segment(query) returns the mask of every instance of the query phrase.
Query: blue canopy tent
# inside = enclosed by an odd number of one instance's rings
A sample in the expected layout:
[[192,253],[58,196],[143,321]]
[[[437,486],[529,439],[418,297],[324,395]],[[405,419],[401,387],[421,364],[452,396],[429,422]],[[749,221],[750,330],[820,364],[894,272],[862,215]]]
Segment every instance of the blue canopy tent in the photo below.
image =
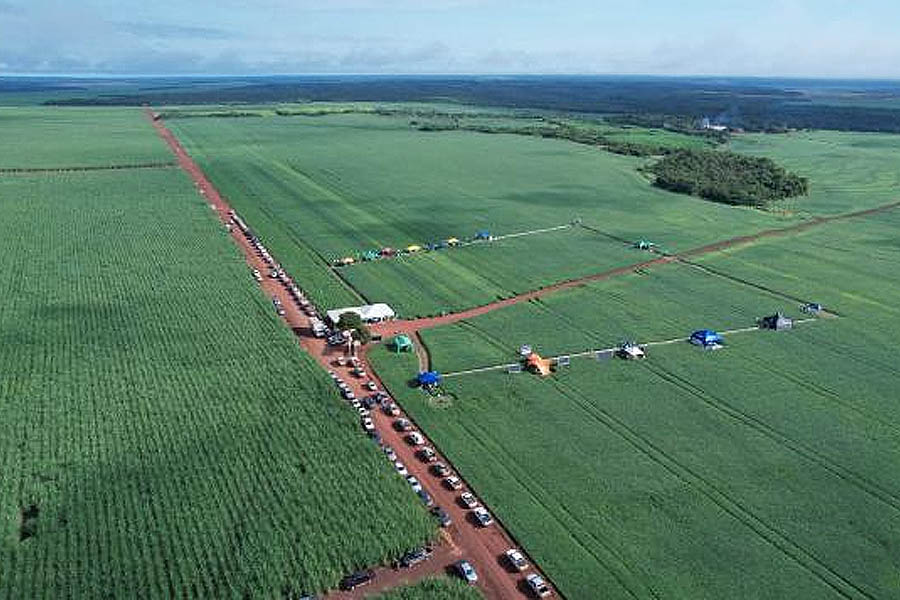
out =
[[491,240],[492,238],[490,231],[486,230],[481,230],[476,233],[474,239],[479,240]]
[[702,330],[694,331],[690,337],[690,343],[695,345],[707,347],[719,345],[723,345],[724,341],[721,335],[713,330],[704,329]]
[[418,373],[417,380],[420,386],[427,387],[435,386],[440,384],[442,380],[442,376],[436,371],[426,371]]

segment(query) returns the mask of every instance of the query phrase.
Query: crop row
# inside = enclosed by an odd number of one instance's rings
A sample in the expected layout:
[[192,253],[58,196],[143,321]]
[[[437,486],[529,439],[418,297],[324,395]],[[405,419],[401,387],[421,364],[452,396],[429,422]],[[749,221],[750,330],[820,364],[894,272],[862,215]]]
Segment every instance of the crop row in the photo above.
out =
[[299,592],[333,588],[348,571],[390,559],[430,537],[435,527],[358,428],[355,416],[343,407],[323,371],[297,348],[292,335],[274,317],[229,238],[184,179],[153,171],[0,179],[0,211],[6,228],[0,255],[0,336],[0,364],[0,489],[6,491],[0,511],[0,598],[131,596],[138,588],[144,597],[270,597],[284,590]]
[[111,109],[0,107],[0,120],[3,124],[4,135],[0,139],[0,169],[50,169],[88,167],[106,168],[113,166],[153,164],[172,161],[172,157],[164,145],[149,129],[140,109],[134,108]]

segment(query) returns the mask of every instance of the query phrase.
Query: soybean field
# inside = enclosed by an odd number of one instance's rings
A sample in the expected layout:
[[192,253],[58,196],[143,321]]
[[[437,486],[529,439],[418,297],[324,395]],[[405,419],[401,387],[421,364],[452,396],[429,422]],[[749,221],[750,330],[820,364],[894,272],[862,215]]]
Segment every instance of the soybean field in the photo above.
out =
[[0,137],[0,172],[11,169],[38,170],[90,169],[140,165],[149,166],[173,164],[172,157],[163,144],[147,133],[147,126],[140,109],[64,108],[38,107],[0,107],[0,125],[4,134]]
[[[0,176],[0,213],[5,227],[0,256],[0,365],[0,599],[47,597],[250,598],[310,593],[333,588],[347,571],[387,561],[434,536],[435,525],[371,441],[359,433],[358,417],[340,401],[330,381],[277,318],[224,229],[179,170],[124,170],[83,173]],[[107,111],[144,132],[139,145],[152,156],[163,155],[162,144],[140,113]],[[95,140],[95,156],[114,156],[115,142]],[[61,152],[53,160],[72,165]]]
[[[432,314],[473,304],[526,287],[563,280],[571,273],[596,272],[621,260],[622,249],[598,234],[594,248],[574,238],[561,247],[559,235],[532,236],[497,251],[441,251],[444,256],[410,260],[409,265],[387,260],[355,267],[339,274],[358,292],[353,294],[328,267],[336,260],[383,248],[403,248],[456,237],[464,240],[483,230],[499,235],[551,227],[580,219],[586,224],[622,240],[650,239],[674,251],[797,221],[797,217],[726,207],[657,189],[637,170],[647,159],[621,156],[571,142],[526,136],[462,131],[427,133],[410,126],[408,118],[363,114],[338,114],[314,117],[212,118],[175,119],[167,122],[220,190],[283,260],[315,284],[307,291],[326,308],[360,302],[360,296],[372,302],[391,301],[401,304],[405,316]],[[494,284],[499,272],[506,278]]]
[[649,357],[641,362],[577,358],[547,379],[498,371],[447,378],[437,399],[406,385],[416,367],[415,357],[378,351],[370,357],[391,389],[568,598],[594,598],[599,588],[610,598],[756,598],[811,597],[891,598],[900,586],[900,488],[894,475],[900,467],[900,413],[895,398],[900,382],[896,344],[900,299],[898,213],[888,212],[821,226],[789,237],[767,239],[697,258],[697,265],[672,263],[558,293],[421,333],[435,368],[444,372],[515,361],[519,344],[528,343],[547,356],[612,345],[623,339],[649,341],[687,336],[692,329],[751,326],[756,318],[779,310],[798,318],[801,300],[820,302],[839,316],[822,317],[786,332],[753,331],[727,338],[724,350],[705,352],[684,342],[648,349]]

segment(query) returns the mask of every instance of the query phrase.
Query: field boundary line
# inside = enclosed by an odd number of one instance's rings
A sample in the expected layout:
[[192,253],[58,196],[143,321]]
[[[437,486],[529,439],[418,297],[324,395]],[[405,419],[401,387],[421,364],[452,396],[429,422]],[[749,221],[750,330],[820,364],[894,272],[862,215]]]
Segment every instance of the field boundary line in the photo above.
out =
[[[581,286],[591,282],[604,280],[639,270],[664,264],[683,261],[687,264],[695,264],[687,258],[720,251],[766,238],[797,233],[821,225],[890,211],[900,206],[900,200],[891,203],[858,211],[823,217],[818,217],[786,227],[765,230],[752,234],[736,237],[675,253],[666,253],[658,251],[651,251],[655,258],[594,274],[562,281],[504,299],[443,316],[393,321],[382,325],[377,329],[394,333],[406,333],[453,323],[485,314],[504,307],[542,297],[562,290]],[[608,236],[612,235],[586,225],[588,229]],[[776,290],[764,290],[772,294],[781,295]]]
[[[372,260],[357,260],[352,263],[344,265],[335,264],[334,261],[327,263],[330,268],[336,272],[363,264],[376,263],[383,261],[391,261],[401,259],[410,259],[440,251],[450,251],[466,247],[479,246],[487,246],[495,242],[523,237],[575,228],[579,223],[572,222],[565,224],[543,228],[505,234],[497,236],[493,236],[488,239],[472,239],[458,242],[445,248],[428,250],[424,248],[415,252],[404,252],[402,248],[395,249],[395,254],[388,256],[380,255]],[[413,244],[419,246],[422,244]]]
[[174,161],[160,161],[158,162],[152,162],[128,164],[85,166],[43,167],[26,168],[14,167],[8,167],[0,168],[0,175],[21,175],[88,172],[105,171],[135,170],[146,169],[162,169],[177,168],[178,164]]

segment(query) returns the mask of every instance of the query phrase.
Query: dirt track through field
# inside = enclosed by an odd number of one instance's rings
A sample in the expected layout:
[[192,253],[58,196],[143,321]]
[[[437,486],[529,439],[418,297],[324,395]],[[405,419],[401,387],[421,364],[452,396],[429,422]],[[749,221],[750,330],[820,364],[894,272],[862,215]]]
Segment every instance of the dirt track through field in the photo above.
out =
[[[501,556],[506,549],[517,544],[500,522],[486,529],[477,528],[468,512],[456,503],[457,493],[445,488],[429,471],[428,466],[415,458],[415,449],[404,443],[401,434],[391,427],[393,419],[380,411],[373,411],[372,416],[383,443],[391,445],[412,474],[416,476],[437,503],[449,512],[454,522],[443,534],[433,559],[410,570],[398,571],[383,567],[376,569],[377,576],[373,584],[352,592],[332,592],[327,598],[358,599],[447,570],[455,559],[467,558],[475,565],[480,577],[479,587],[488,599],[519,599],[527,596],[522,575],[509,572],[502,563]],[[900,201],[887,205],[831,217],[818,217],[786,228],[774,229],[721,241],[674,255],[663,255],[627,266],[567,281],[457,313],[439,317],[386,323],[375,327],[375,331],[384,335],[403,333],[411,334],[424,352],[418,356],[420,366],[428,365],[427,349],[417,335],[422,330],[471,318],[508,306],[538,298],[565,289],[607,279],[645,268],[666,264],[752,242],[763,238],[796,233],[826,223],[884,212],[900,206]],[[311,335],[309,319],[302,314],[284,287],[274,279],[264,278],[260,285],[267,294],[280,298],[287,311],[285,320],[299,337],[304,348],[327,369],[336,369],[332,362],[340,352]],[[159,118],[148,109],[148,117],[178,159],[178,163],[192,178],[198,190],[218,213],[223,222],[227,222],[230,207]],[[251,266],[265,272],[266,265],[236,227],[231,233]],[[359,397],[365,394],[361,381],[344,372],[340,374]],[[829,581],[830,585],[842,591],[844,581]],[[372,379],[383,389],[383,383],[373,373]],[[812,570],[819,570],[814,562],[805,561]],[[439,459],[452,467],[451,463],[438,452]],[[369,374],[372,368],[362,359]],[[823,580],[831,579],[827,573],[822,573]],[[426,436],[426,444],[433,446]]]
[[[412,584],[426,577],[450,572],[454,562],[465,558],[474,565],[479,577],[478,587],[489,600],[521,600],[529,596],[524,586],[524,573],[513,573],[503,564],[502,555],[508,549],[518,545],[499,521],[486,528],[477,527],[470,512],[458,503],[459,491],[453,491],[441,484],[441,480],[430,472],[429,465],[416,458],[416,449],[403,440],[404,435],[392,427],[394,419],[380,410],[373,410],[371,416],[383,443],[392,447],[400,460],[430,494],[436,503],[448,512],[454,523],[442,530],[432,558],[414,568],[395,570],[388,566],[372,567],[377,575],[371,584],[350,592],[333,591],[323,596],[329,600],[356,600],[403,585]],[[360,399],[369,393],[363,386],[363,381],[350,374],[349,369],[336,366],[333,361],[344,353],[312,335],[309,318],[303,314],[284,286],[275,279],[264,277],[259,284],[266,295],[279,298],[286,311],[284,319],[298,337],[302,347],[326,369],[337,372]],[[159,134],[177,157],[179,165],[190,175],[200,193],[212,206],[223,223],[228,223],[230,207],[165,125],[148,110],[147,114]],[[232,237],[244,255],[249,267],[265,273],[268,267],[238,227],[231,230]],[[425,438],[425,445],[435,449],[438,460],[450,466],[454,474],[459,476],[448,459],[442,455],[424,432],[417,428]],[[364,353],[360,358],[371,378],[381,389],[386,389],[367,363]],[[531,565],[527,572],[539,572],[530,557],[526,557]],[[464,490],[474,491],[460,476]],[[400,416],[415,421],[402,411]]]
[[[561,290],[579,287],[592,282],[605,280],[642,269],[673,262],[682,262],[694,267],[703,269],[713,274],[723,276],[727,275],[686,259],[700,256],[751,243],[762,239],[799,233],[824,224],[882,213],[900,207],[900,201],[868,209],[826,217],[818,217],[788,227],[766,230],[753,234],[731,238],[675,254],[663,254],[653,259],[570,280],[565,281],[488,304],[458,312],[436,317],[430,317],[412,320],[398,320],[376,325],[373,329],[383,335],[410,334],[476,317],[503,308],[545,296]],[[772,290],[766,289],[770,293],[790,297],[786,294]],[[740,282],[757,287],[749,282]]]

